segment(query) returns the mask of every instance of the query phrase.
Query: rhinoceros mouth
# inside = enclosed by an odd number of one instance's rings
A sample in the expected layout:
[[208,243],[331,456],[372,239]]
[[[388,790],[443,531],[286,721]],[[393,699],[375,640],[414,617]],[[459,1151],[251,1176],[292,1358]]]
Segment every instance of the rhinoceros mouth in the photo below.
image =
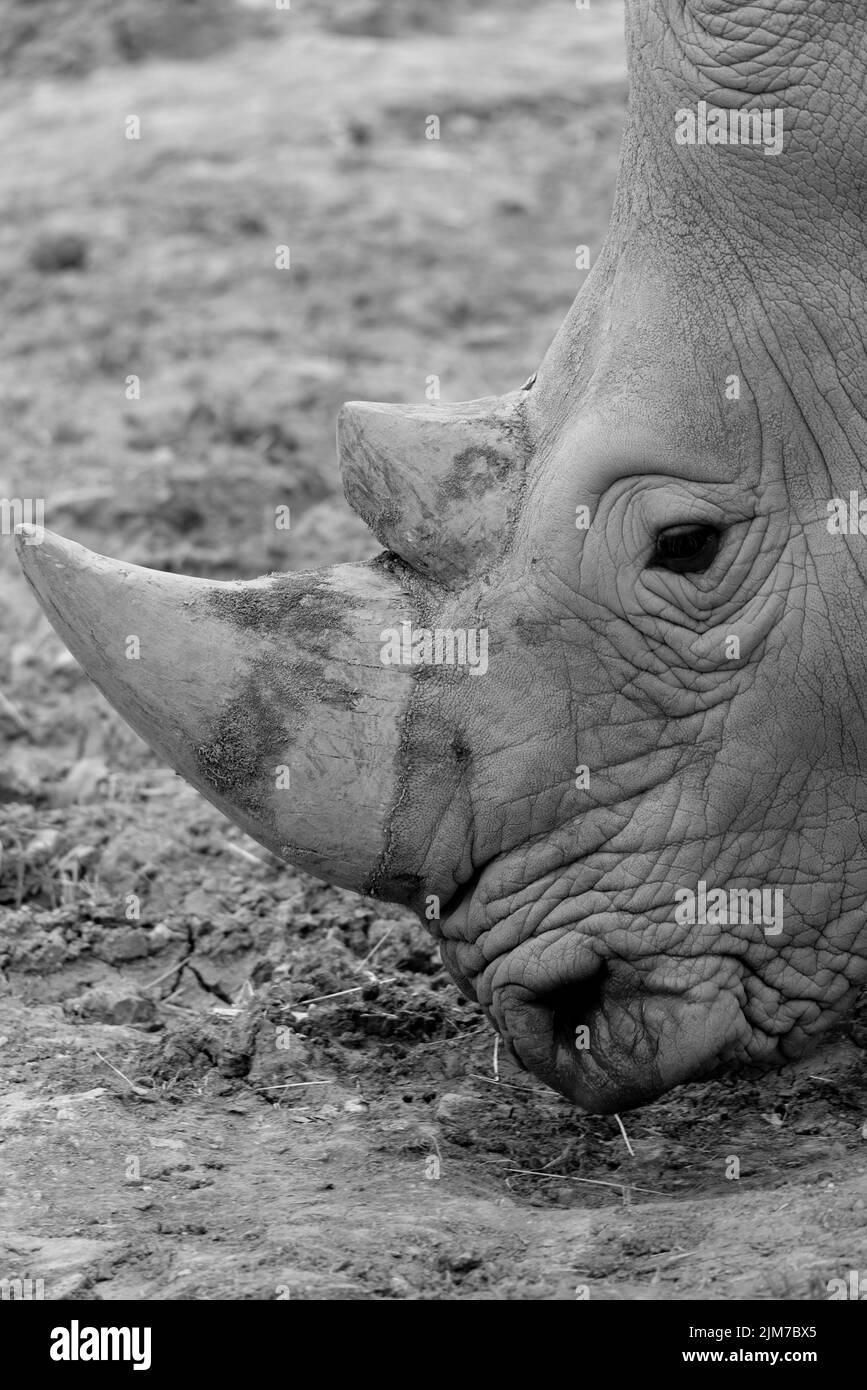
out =
[[496,1022],[512,1054],[524,1068],[565,1096],[580,1108],[597,1111],[600,1107],[598,1089],[589,1085],[581,1053],[583,1040],[589,1036],[594,1017],[602,1007],[607,969],[603,964],[586,978],[537,994],[530,994],[522,987],[506,986],[499,992],[492,1010]]
[[587,1113],[608,1114],[646,1104],[679,1084],[707,1077],[719,1069],[749,1061],[765,1065],[779,1060],[776,1038],[753,1036],[747,1045],[738,1001],[725,989],[700,997],[690,997],[690,992],[652,992],[638,985],[634,972],[602,963],[549,990],[507,983],[495,988],[489,1012],[510,1050],[523,1067]]
[[496,959],[475,983],[479,998],[516,1060],[528,1071],[584,1111],[597,1114],[612,1113],[647,1103],[677,1084],[706,1075],[720,1063],[740,1030],[739,1007],[731,992],[720,988],[691,989],[686,979],[678,989],[671,979],[655,987],[635,964],[603,955],[599,941],[578,931],[533,938]]
[[[524,986],[505,985],[496,992],[491,1009],[492,1016],[511,1053],[521,1066],[584,1110],[596,1112],[605,1109],[627,1108],[630,1101],[623,1087],[624,1077],[615,1088],[609,1075],[603,1083],[594,1058],[588,1047],[594,1035],[596,1022],[603,1007],[607,969],[603,964],[585,977],[544,992],[531,992]],[[627,1088],[630,1092],[636,1083],[634,1074]],[[606,1103],[605,1094],[611,1090],[610,1104]]]
[[612,984],[608,965],[581,933],[559,934],[551,941],[536,937],[498,956],[477,975],[471,963],[479,964],[478,941],[469,921],[474,912],[483,911],[478,896],[479,883],[492,866],[489,862],[476,870],[447,903],[442,923],[441,948],[444,962],[464,994],[481,1004],[518,1064],[582,1108],[597,1113],[604,1109],[626,1108],[623,1092],[635,1090],[634,1083],[617,1066],[618,1078],[601,1076],[593,1058],[581,1055],[604,1008],[606,989]]
[[523,887],[510,858],[496,857],[481,865],[448,902],[438,933],[443,961],[461,990],[480,1004],[505,1042],[510,1055],[528,1072],[589,1114],[611,1114],[651,1102],[675,1086],[744,1064],[770,1065],[781,1059],[781,1028],[764,1027],[751,1008],[743,960],[730,952],[721,953],[714,933],[681,941],[677,953],[659,951],[659,921],[638,915],[628,919],[619,907],[606,914],[594,899],[593,912],[575,921],[530,886]]

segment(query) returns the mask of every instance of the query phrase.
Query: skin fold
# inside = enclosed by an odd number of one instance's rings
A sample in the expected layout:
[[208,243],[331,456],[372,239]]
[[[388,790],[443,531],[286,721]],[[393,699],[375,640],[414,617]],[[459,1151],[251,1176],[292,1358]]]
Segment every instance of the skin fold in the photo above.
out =
[[[308,699],[290,742],[323,741],[313,696],[325,678],[335,685],[331,769],[351,746],[373,810],[359,849],[335,779],[321,834],[334,851],[296,850],[305,833],[244,799],[243,828],[323,877],[413,906],[439,940],[446,965],[465,994],[478,1000],[521,1063],[588,1112],[626,1110],[721,1065],[785,1062],[846,1013],[867,975],[867,798],[859,750],[866,745],[865,535],[828,529],[829,503],[859,490],[867,444],[867,255],[864,232],[867,23],[856,4],[684,2],[635,0],[626,7],[631,93],[611,229],[594,268],[534,379],[499,405],[445,407],[416,429],[419,407],[343,415],[341,450],[347,496],[388,547],[363,580],[371,597],[362,615],[340,588],[341,667],[325,666],[329,642],[304,654]],[[52,620],[118,708],[228,814],[239,820],[240,792],[196,777],[183,749],[215,746],[221,715],[216,698],[207,728],[189,724],[179,695],[175,744],[161,741],[142,703],[99,669],[92,638],[98,620],[69,614],[71,570],[58,550],[66,591],[33,545],[21,559]],[[485,629],[490,647],[486,672],[425,663],[385,681],[374,651],[380,626],[405,621],[429,630]],[[675,112],[698,104],[781,110],[785,135],[779,155],[748,144],[700,147],[675,142]],[[779,931],[756,919],[679,920],[679,892],[762,889],[782,905]],[[274,666],[274,642],[286,634],[270,608],[258,617],[245,671],[268,668],[271,712],[293,670]],[[714,553],[704,569],[680,573],[659,563],[661,540],[675,528],[704,528]],[[288,736],[280,724],[267,749],[244,744],[250,767],[269,767]],[[379,710],[374,752],[364,753],[355,711]],[[198,622],[188,599],[182,614],[160,609],[160,622]],[[239,699],[236,674],[225,671],[225,710]],[[204,646],[238,642],[230,626]],[[139,592],[125,572],[116,594]],[[96,613],[97,599],[84,596],[79,614]]]

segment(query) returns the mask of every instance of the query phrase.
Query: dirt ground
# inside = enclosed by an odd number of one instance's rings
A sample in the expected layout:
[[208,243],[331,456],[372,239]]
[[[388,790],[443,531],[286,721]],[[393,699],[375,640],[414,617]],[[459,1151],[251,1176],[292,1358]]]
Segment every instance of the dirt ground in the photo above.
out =
[[[486,1021],[452,986],[423,930],[402,911],[326,887],[274,861],[156,761],[92,688],[37,610],[0,535],[0,1278],[43,1278],[46,1298],[827,1299],[827,1281],[867,1267],[867,1013],[864,1009],[817,1055],[779,1073],[713,1079],[618,1119],[586,1119],[496,1054]],[[357,0],[277,11],[270,5],[188,4],[180,38],[172,4],[0,0],[0,69],[3,73],[0,259],[6,341],[0,384],[4,428],[0,496],[45,498],[45,524],[107,553],[155,566],[226,578],[368,556],[378,548],[338,496],[333,419],[346,398],[422,400],[431,375],[448,401],[512,389],[532,371],[582,280],[574,248],[599,249],[610,205],[625,91],[620,5],[596,0],[586,13],[550,0],[536,4]],[[291,271],[275,269],[276,246],[291,246]],[[292,508],[288,533],[272,526],[278,505]],[[424,138],[429,115],[440,117],[440,141]],[[125,398],[129,375],[140,377],[141,400]],[[140,139],[125,139],[128,116],[140,117]]]

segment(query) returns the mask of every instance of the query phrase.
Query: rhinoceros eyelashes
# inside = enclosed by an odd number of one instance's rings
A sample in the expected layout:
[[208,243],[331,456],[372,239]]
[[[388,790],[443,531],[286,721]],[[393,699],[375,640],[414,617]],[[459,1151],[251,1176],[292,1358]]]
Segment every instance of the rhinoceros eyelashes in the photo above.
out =
[[707,570],[716,558],[720,543],[720,533],[713,525],[686,523],[666,528],[658,534],[654,553],[650,563],[651,568],[662,568],[677,574],[701,573]]

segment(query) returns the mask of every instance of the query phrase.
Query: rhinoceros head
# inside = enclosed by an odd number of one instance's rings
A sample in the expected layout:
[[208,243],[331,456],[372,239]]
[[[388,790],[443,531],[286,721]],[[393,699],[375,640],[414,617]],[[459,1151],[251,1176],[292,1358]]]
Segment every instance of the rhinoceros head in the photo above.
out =
[[631,99],[611,229],[604,250],[534,380],[508,396],[454,407],[347,405],[338,432],[346,496],[387,548],[375,562],[233,584],[165,575],[106,560],[56,537],[21,537],[24,568],[50,618],[99,687],[152,746],[239,825],[285,858],[328,880],[413,906],[438,937],[450,973],[482,1005],[525,1066],[587,1110],[606,1112],[634,1105],[724,1062],[778,1062],[795,1055],[846,1008],[866,973],[867,793],[860,762],[867,740],[863,531],[857,493],[867,446],[865,242],[865,26],[855,4],[634,0],[629,17]]

